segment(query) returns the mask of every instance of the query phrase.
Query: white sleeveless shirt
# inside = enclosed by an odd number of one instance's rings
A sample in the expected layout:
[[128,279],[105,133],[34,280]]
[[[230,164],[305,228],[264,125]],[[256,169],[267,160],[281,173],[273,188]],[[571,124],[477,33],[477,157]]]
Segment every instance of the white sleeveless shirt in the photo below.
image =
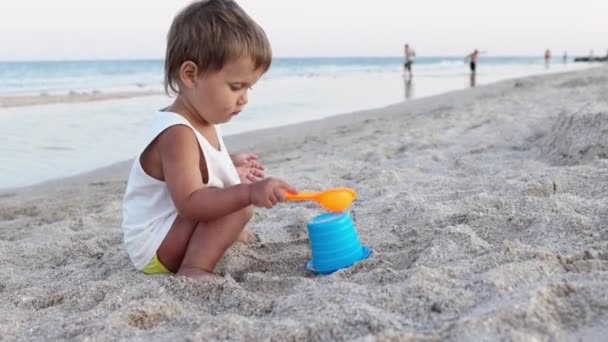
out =
[[[122,226],[124,234],[124,244],[133,264],[137,269],[142,270],[152,259],[178,215],[177,210],[172,200],[166,182],[150,177],[143,169],[140,162],[142,150],[135,159],[131,169],[123,202],[123,217]],[[195,134],[204,156],[208,172],[208,181],[206,187],[224,188],[240,183],[240,178],[224,144],[219,125],[215,126],[220,146],[219,151],[214,147],[182,116],[171,112],[158,112],[155,118],[153,128],[144,149],[161,133],[171,126],[178,125],[184,125],[190,127]]]

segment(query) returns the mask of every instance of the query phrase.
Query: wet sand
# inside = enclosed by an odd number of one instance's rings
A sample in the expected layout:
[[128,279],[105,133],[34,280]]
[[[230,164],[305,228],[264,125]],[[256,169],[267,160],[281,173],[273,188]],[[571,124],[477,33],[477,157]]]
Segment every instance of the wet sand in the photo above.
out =
[[29,106],[63,103],[77,103],[110,100],[131,98],[135,97],[161,95],[165,93],[161,91],[151,90],[143,90],[141,91],[102,92],[97,91],[89,92],[71,92],[68,94],[46,94],[22,96],[0,96],[0,108],[5,108]]

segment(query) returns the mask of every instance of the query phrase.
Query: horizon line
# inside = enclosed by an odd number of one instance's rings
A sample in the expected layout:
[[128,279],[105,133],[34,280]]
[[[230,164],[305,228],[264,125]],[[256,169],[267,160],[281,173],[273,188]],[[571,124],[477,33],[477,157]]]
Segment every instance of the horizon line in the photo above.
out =
[[[0,63],[15,63],[30,62],[34,63],[39,62],[93,62],[106,61],[110,62],[127,61],[163,61],[165,58],[155,57],[128,57],[124,58],[108,57],[100,57],[98,58],[74,58],[60,59],[56,58],[40,59],[0,59]],[[351,56],[273,56],[273,59],[336,59],[359,58],[405,58],[401,55],[392,55],[394,56],[385,55],[381,56],[377,55],[372,56],[360,55],[355,55]],[[479,56],[485,58],[489,57],[491,58],[510,57],[517,58],[534,57],[543,58],[542,54],[523,55],[515,54],[511,55],[507,54],[503,55],[490,55],[486,54],[483,56]],[[415,58],[464,58],[465,55],[434,55],[418,56]],[[554,57],[555,58],[561,58],[561,54]]]

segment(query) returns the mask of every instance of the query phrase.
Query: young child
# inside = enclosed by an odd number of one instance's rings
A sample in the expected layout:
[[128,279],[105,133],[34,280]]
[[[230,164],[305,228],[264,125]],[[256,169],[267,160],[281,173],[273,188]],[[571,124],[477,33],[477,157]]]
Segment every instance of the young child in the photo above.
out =
[[174,19],[168,34],[165,67],[165,90],[175,92],[177,97],[170,106],[156,113],[154,124],[147,146],[135,160],[130,173],[123,205],[123,218],[124,242],[129,255],[136,268],[148,274],[173,272],[185,276],[210,280],[218,280],[212,273],[216,264],[228,248],[236,241],[249,242],[252,236],[244,228],[253,215],[252,205],[270,208],[284,200],[285,192],[295,192],[294,188],[279,179],[264,178],[263,167],[257,160],[256,155],[248,153],[228,155],[218,124],[225,123],[240,112],[248,102],[248,91],[271,65],[271,48],[265,33],[234,1],[226,0],[195,1],[181,11]]

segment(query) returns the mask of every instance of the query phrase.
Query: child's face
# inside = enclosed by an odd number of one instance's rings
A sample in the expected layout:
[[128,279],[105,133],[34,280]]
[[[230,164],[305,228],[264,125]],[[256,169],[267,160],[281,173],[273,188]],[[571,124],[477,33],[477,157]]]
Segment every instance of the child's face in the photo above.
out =
[[247,94],[250,87],[256,83],[263,73],[261,69],[256,70],[252,59],[247,57],[242,57],[234,61],[226,63],[221,70],[204,73],[196,77],[193,87],[187,92],[191,95],[189,100],[204,121],[210,124],[219,124],[227,122],[241,111],[248,102]]

